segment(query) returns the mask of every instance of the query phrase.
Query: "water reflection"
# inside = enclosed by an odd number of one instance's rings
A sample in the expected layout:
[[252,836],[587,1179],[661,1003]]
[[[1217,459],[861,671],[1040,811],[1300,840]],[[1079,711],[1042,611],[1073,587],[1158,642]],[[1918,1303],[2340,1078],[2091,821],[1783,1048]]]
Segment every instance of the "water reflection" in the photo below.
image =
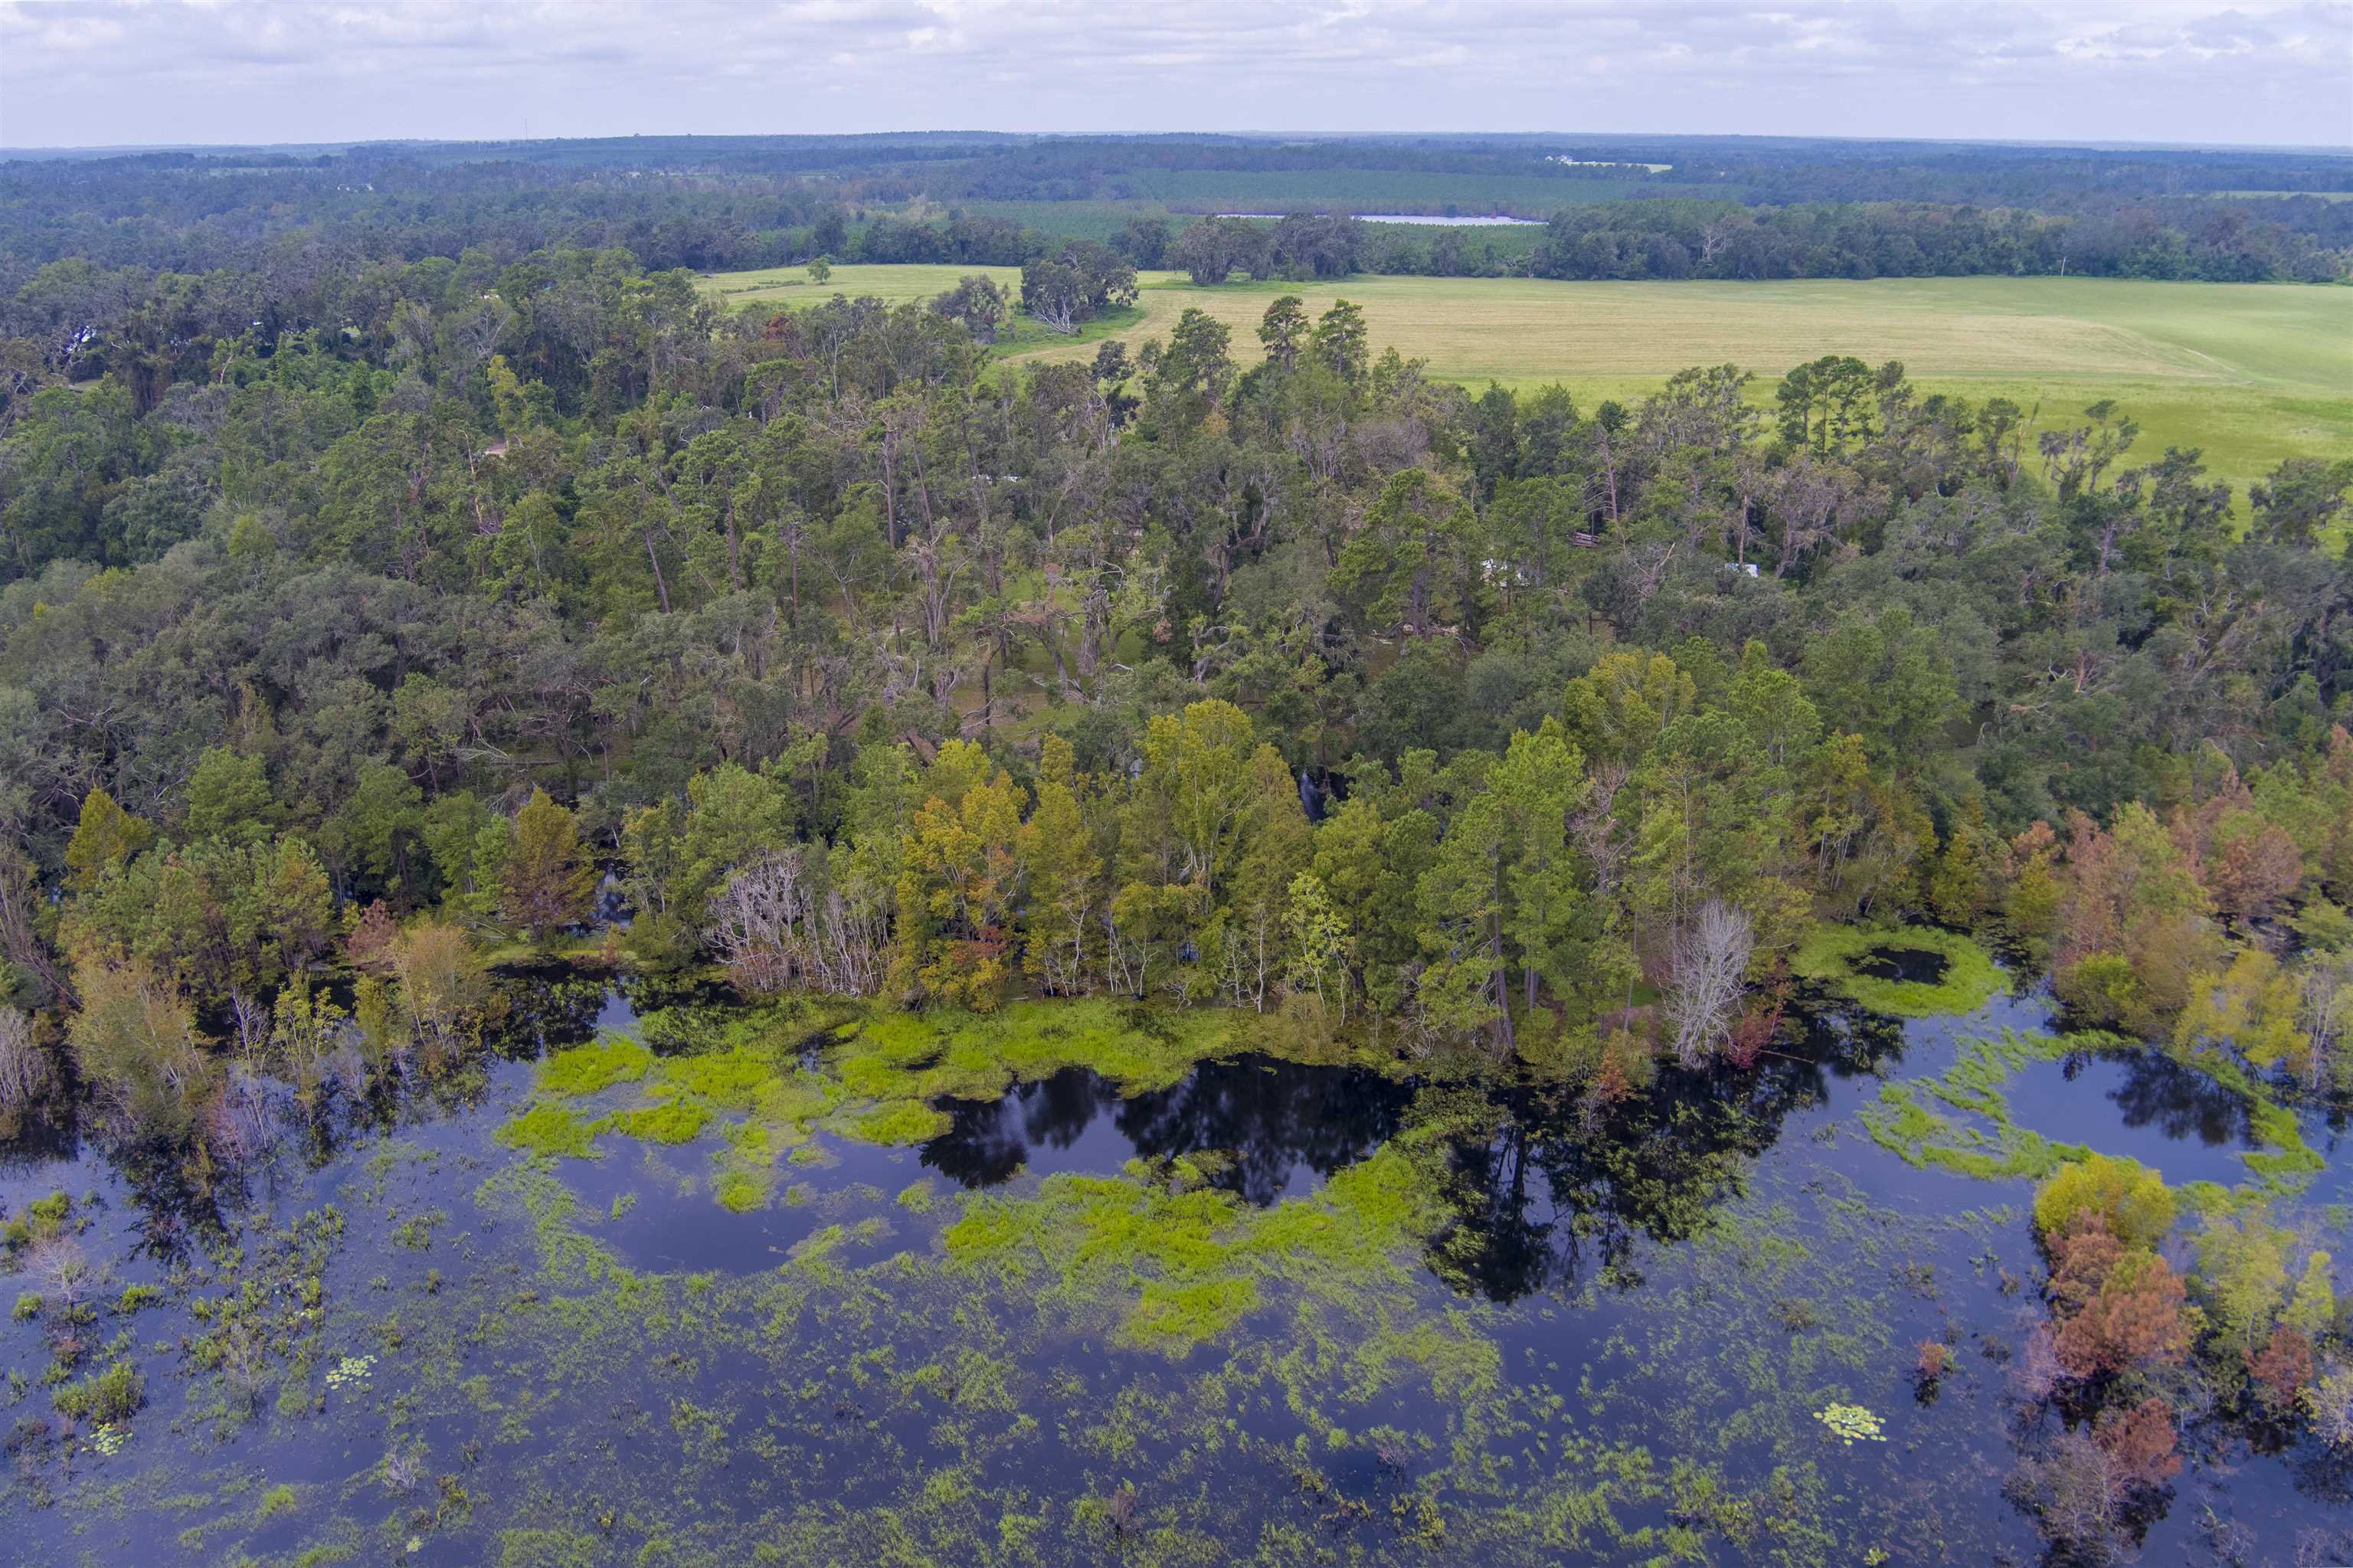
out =
[[1370,1154],[1395,1132],[1412,1094],[1411,1087],[1359,1069],[1309,1066],[1249,1057],[1205,1064],[1175,1086],[1123,1099],[1114,1085],[1085,1069],[1070,1069],[1016,1088],[997,1102],[943,1101],[954,1120],[949,1131],[922,1147],[922,1162],[967,1188],[1000,1184],[1024,1170],[1041,1175],[1060,1171],[1115,1171],[1131,1158],[1156,1159],[1218,1151],[1233,1156],[1213,1174],[1212,1182],[1261,1207],[1311,1189],[1335,1171]]
[[2161,1171],[2168,1181],[2209,1181],[2230,1186],[2248,1179],[2241,1154],[2262,1147],[2252,1122],[2252,1105],[2243,1096],[2158,1051],[2131,1051],[2098,1054],[2079,1053],[2058,1060],[2029,1064],[2010,1081],[2007,1092],[2015,1123],[2055,1140],[2084,1143],[2105,1154],[2127,1156]]
[[[1614,1403],[1594,1429],[1663,1446],[1716,1429],[1708,1370],[1753,1352],[1762,1316],[1730,1317],[1690,1287],[1704,1248],[1679,1247],[1744,1195],[1756,1206],[1855,1191],[1932,1222],[1914,1236],[1942,1281],[1936,1299],[1896,1291],[1883,1309],[1891,1344],[1962,1325],[1989,1346],[2010,1333],[2014,1311],[1972,1249],[2000,1245],[2011,1267],[2031,1254],[2022,1216],[1995,1234],[1933,1228],[1957,1204],[2019,1203],[2030,1189],[1913,1170],[1852,1130],[1851,1113],[1899,1063],[1907,1080],[1943,1071],[1958,1038],[2041,1023],[2041,1001],[2006,997],[1969,1019],[1898,1022],[1810,998],[1748,1070],[1662,1076],[1601,1115],[1567,1090],[1470,1082],[1406,1085],[1358,1071],[1245,1059],[1205,1065],[1177,1086],[1126,1099],[1092,1073],[1068,1071],[987,1104],[953,1103],[949,1133],[915,1150],[814,1136],[776,1171],[776,1201],[740,1214],[712,1201],[707,1144],[669,1148],[608,1139],[599,1158],[558,1168],[582,1231],[633,1268],[765,1276],[822,1228],[845,1226],[849,1265],[939,1246],[937,1228],[956,1212],[892,1202],[926,1167],[968,1188],[1056,1171],[1116,1171],[1130,1158],[1221,1153],[1217,1181],[1255,1205],[1305,1192],[1414,1124],[1454,1129],[1433,1192],[1450,1212],[1426,1261],[1454,1290],[1514,1307],[1473,1314],[1507,1365],[1568,1399],[1588,1369]],[[532,1097],[535,1057],[607,1030],[638,1033],[659,1051],[692,1047],[744,1019],[709,991],[562,970],[501,974],[500,1022],[468,1060],[387,1071],[356,1097],[332,1082],[300,1105],[272,1087],[273,1121],[303,1138],[237,1171],[192,1167],[186,1154],[39,1124],[0,1144],[0,1206],[14,1210],[55,1187],[87,1195],[85,1245],[111,1269],[106,1288],[167,1280],[249,1240],[251,1221],[332,1202],[353,1217],[353,1237],[325,1277],[333,1348],[369,1345],[389,1303],[478,1289],[498,1312],[521,1316],[533,1234],[477,1203],[485,1177],[511,1161],[492,1130]],[[2153,1052],[2033,1064],[2008,1086],[2021,1124],[2146,1160],[2182,1181],[2205,1159],[2232,1181],[2253,1133],[2238,1097]],[[774,1365],[739,1361],[715,1339],[659,1363],[656,1425],[674,1397],[770,1413],[773,1392],[858,1349],[871,1318],[835,1333],[818,1310],[777,1341]],[[2193,1452],[2190,1477],[2223,1478],[2222,1508],[2273,1543],[2353,1495],[2348,1462],[2309,1442],[2276,1456],[2248,1436],[2252,1462],[2225,1471]],[[1915,1478],[1945,1510],[2006,1522],[1991,1470],[1941,1465],[1955,1431],[1997,1432],[2006,1374],[1973,1361],[1944,1387],[1936,1411],[1903,1414],[1928,1441]],[[277,1479],[330,1488],[376,1462],[379,1407],[354,1404],[313,1425],[258,1430],[237,1457]],[[847,1492],[881,1485],[860,1407],[825,1398],[813,1408],[840,1467],[816,1483]],[[1434,1448],[1353,1446],[1325,1467],[1341,1494],[1379,1500]],[[187,1373],[177,1350],[201,1330],[177,1301],[135,1325],[156,1397]],[[521,1492],[512,1463],[598,1478],[594,1466],[541,1453],[534,1441],[492,1444],[482,1496]],[[435,1408],[429,1396],[415,1425],[438,1460],[495,1427],[468,1403]],[[159,1396],[131,1459],[159,1479],[190,1440]],[[589,1400],[550,1405],[536,1429],[559,1433],[616,1418],[620,1388],[591,1383]],[[1066,1417],[1043,1392],[1062,1366],[1033,1347],[1007,1350],[1047,1432]],[[1401,1399],[1370,1415],[1415,1434],[1461,1418],[1451,1400],[1425,1408]],[[38,1327],[19,1329],[1,1370],[38,1377],[51,1354]],[[126,1561],[165,1528],[144,1502],[117,1504]],[[1738,1436],[1722,1439],[1725,1474],[1746,1488],[1764,1447]],[[929,1359],[950,1328],[888,1330],[874,1340]],[[1905,1369],[1888,1363],[1857,1389],[1883,1409],[1903,1396]],[[1246,1517],[1252,1496],[1233,1471],[1203,1470],[1201,1482]],[[2192,1510],[2177,1501],[2148,1550],[2176,1556]],[[81,1530],[86,1511],[30,1514],[34,1531]],[[438,1213],[438,1238],[413,1251],[397,1228]],[[1083,1341],[1073,1353],[1087,1378],[1117,1359]],[[1084,1464],[1040,1441],[1038,1462],[1061,1475]],[[1806,1266],[1797,1295],[1825,1288]],[[507,1377],[504,1362],[482,1359],[480,1375]],[[385,1350],[385,1376],[409,1363]]]
[[1447,1199],[1457,1217],[1431,1247],[1430,1266],[1458,1289],[1503,1304],[1546,1291],[1571,1292],[1596,1268],[1625,1285],[1640,1283],[1630,1271],[1640,1241],[1671,1245],[1696,1234],[1716,1205],[1741,1197],[1752,1161],[1777,1144],[1792,1115],[1828,1104],[1836,1082],[1883,1071],[1903,1057],[1905,1037],[1901,1022],[1874,1015],[1809,1009],[1793,1014],[1752,1069],[1701,1074],[1666,1068],[1648,1089],[1601,1113],[1560,1092],[1499,1091],[1488,1097],[1482,1133],[1458,1139],[1452,1150]]
[[1949,963],[1944,954],[1916,948],[1882,947],[1873,948],[1852,966],[1858,973],[1884,980],[1915,984],[1932,985],[1942,981]]
[[567,965],[502,968],[493,975],[494,1027],[485,1030],[486,1043],[497,1054],[512,1059],[533,1059],[546,1053],[586,1043],[603,1026],[607,996],[617,994],[603,978],[586,976]]
[[2259,1146],[2252,1123],[2252,1105],[2243,1096],[2170,1056],[2155,1052],[2142,1051],[2103,1059],[2102,1065],[2120,1068],[2123,1080],[2107,1096],[2121,1107],[2126,1128],[2153,1127],[2168,1139],[2195,1139],[2208,1147],[2233,1146],[2251,1149]]

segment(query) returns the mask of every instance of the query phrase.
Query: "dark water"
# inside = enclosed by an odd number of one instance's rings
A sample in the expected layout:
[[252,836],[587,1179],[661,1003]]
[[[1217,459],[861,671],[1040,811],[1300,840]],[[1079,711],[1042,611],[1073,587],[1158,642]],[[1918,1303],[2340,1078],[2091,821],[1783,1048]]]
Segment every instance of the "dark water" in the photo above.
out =
[[1885,980],[1934,985],[1942,980],[1949,965],[1945,956],[1931,950],[1899,947],[1874,948],[1852,965],[1861,974]]
[[2170,1184],[2203,1180],[2229,1186],[2247,1178],[2241,1153],[2260,1149],[2245,1098],[2171,1058],[2148,1051],[2077,1056],[2031,1064],[2011,1081],[2010,1095],[2019,1124],[2055,1140],[2090,1142],[2102,1153],[2128,1156],[2160,1171]]
[[995,1102],[948,1101],[955,1127],[921,1148],[921,1163],[965,1188],[997,1187],[1023,1173],[1115,1173],[1133,1159],[1156,1160],[1213,1152],[1233,1155],[1232,1163],[1216,1167],[1209,1181],[1262,1207],[1311,1190],[1331,1173],[1370,1154],[1394,1132],[1412,1097],[1409,1086],[1367,1072],[1249,1058],[1205,1064],[1174,1087],[1123,1098],[1113,1084],[1087,1070],[1068,1069],[1042,1081],[1024,1084]]
[[[955,1539],[939,1475],[994,1500],[970,1529],[994,1544],[1002,1509],[1061,1518],[1123,1484],[1232,1558],[1276,1525],[1363,1562],[1641,1562],[1651,1549],[1472,1536],[1479,1493],[1445,1463],[1453,1446],[1490,1444],[1516,1486],[1584,1442],[1624,1442],[1713,1467],[1742,1496],[1793,1465],[1814,1477],[1843,1563],[1873,1543],[1896,1563],[2035,1561],[2036,1530],[2001,1492],[2016,1447],[2050,1433],[2016,1427],[2008,1359],[2036,1314],[2026,1182],[1990,1183],[1905,1164],[1867,1137],[1854,1117],[1889,1081],[1934,1079],[1968,1037],[2048,1025],[2037,999],[2003,997],[1969,1019],[1898,1022],[1828,1010],[1791,1021],[1752,1072],[1662,1076],[1601,1122],[1542,1086],[1420,1084],[1250,1057],[1205,1064],[1172,1087],[1125,1097],[1093,1073],[1071,1069],[987,1102],[944,1102],[951,1129],[917,1148],[880,1148],[818,1132],[778,1164],[775,1201],[741,1215],[712,1201],[713,1139],[667,1149],[612,1138],[544,1189],[509,1189],[516,1162],[491,1134],[531,1099],[534,1057],[606,1031],[648,1036],[659,1050],[700,993],[550,972],[509,980],[502,1035],[471,1069],[290,1127],[273,1157],[207,1189],[166,1161],[126,1156],[54,1121],[0,1149],[0,1201],[12,1214],[52,1189],[75,1194],[108,1301],[136,1283],[174,1296],[98,1332],[131,1331],[149,1394],[123,1450],[109,1457],[23,1433],[48,1412],[39,1325],[0,1325],[20,1436],[5,1503],[14,1562],[225,1562],[350,1547],[352,1562],[748,1561],[750,1542],[791,1546],[778,1561],[873,1561],[877,1537],[804,1538],[809,1509],[889,1507],[937,1549]],[[1082,1306],[998,1297],[987,1277],[928,1272],[966,1192],[1019,1199],[1050,1178],[1191,1156],[1250,1213],[1304,1199],[1409,1131],[1440,1096],[1448,1129],[1431,1182],[1448,1220],[1395,1275],[1355,1298],[1271,1294],[1233,1345],[1171,1356],[1120,1346]],[[2008,1086],[2018,1125],[2158,1166],[2169,1181],[2242,1181],[2253,1133],[2243,1100],[2150,1053],[2031,1063]],[[2243,1562],[2294,1563],[2303,1531],[2353,1527],[2348,1467],[2306,1439],[2272,1446],[2222,1429],[2187,1435],[2191,1462],[2143,1541],[2147,1561],[2202,1560],[2216,1519],[2247,1533]],[[332,1203],[348,1225],[254,1419],[224,1420],[217,1376],[187,1359],[233,1242],[249,1268],[278,1228]],[[1370,1323],[1493,1358],[1509,1431],[1497,1435],[1443,1376],[1374,1377],[1347,1359]],[[594,1287],[542,1277],[547,1192],[560,1192],[565,1227],[623,1268],[675,1281],[638,1330],[613,1330]],[[1887,1445],[1824,1446],[1808,1413],[1832,1397],[1862,1402],[1888,1422]],[[1613,1508],[1624,1531],[1693,1524],[1693,1503],[1665,1488]],[[816,1247],[865,1275],[800,1307],[793,1262]],[[1426,1487],[1457,1520],[1450,1548],[1411,1539],[1409,1503]],[[1908,1369],[1923,1340],[1956,1345],[1959,1370],[1922,1392]],[[1101,1531],[1036,1550],[1040,1563],[1130,1556]],[[2316,1196],[2343,1192],[2345,1160],[2316,1123],[2307,1137],[2332,1160]],[[343,1355],[377,1358],[358,1386],[325,1385]],[[1711,1561],[1774,1561],[1716,1532]],[[294,1501],[265,1517],[260,1489],[282,1484]],[[285,1387],[308,1388],[313,1409],[273,1408]]]

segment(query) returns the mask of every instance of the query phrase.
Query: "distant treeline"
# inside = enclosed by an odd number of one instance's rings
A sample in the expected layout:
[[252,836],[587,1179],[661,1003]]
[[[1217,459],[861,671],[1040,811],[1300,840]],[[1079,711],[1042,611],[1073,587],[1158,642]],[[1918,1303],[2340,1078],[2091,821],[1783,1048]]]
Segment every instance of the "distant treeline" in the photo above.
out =
[[[64,259],[189,274],[282,271],[483,253],[501,264],[546,247],[627,249],[649,270],[728,270],[831,260],[1017,266],[1130,217],[1116,247],[1137,267],[1163,266],[1195,219],[1132,217],[1147,175],[1333,172],[1361,196],[1368,171],[1410,177],[1423,193],[1431,175],[1505,176],[1538,192],[1525,215],[1552,217],[1549,233],[1387,228],[1304,216],[1255,241],[1220,229],[1208,233],[1253,274],[1311,277],[1361,271],[1579,278],[1767,278],[2066,273],[2224,281],[2326,281],[2345,277],[2353,249],[2353,204],[2308,196],[2226,199],[2212,191],[2341,189],[2353,181],[2353,161],[2322,154],[2114,154],[2066,149],[1921,149],[1873,143],[1556,145],[1503,138],[1270,144],[1231,138],[1028,141],[1006,137],[667,139],[461,147],[381,145],[301,155],[265,151],[20,160],[0,164],[0,291],[14,293],[45,263]],[[984,210],[1008,200],[1027,203],[1028,225]],[[1401,186],[1397,211],[1426,208]],[[1068,226],[1035,215],[1068,209]],[[1640,164],[1683,160],[1663,175]]]

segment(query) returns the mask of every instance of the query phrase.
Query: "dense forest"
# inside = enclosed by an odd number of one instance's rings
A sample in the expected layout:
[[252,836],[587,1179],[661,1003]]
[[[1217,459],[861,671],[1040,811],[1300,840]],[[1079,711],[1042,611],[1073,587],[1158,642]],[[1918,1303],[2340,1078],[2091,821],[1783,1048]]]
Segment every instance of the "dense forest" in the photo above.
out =
[[[1381,345],[1379,321],[1277,299],[1246,371],[1225,325],[1190,310],[1170,335],[1021,373],[987,359],[970,286],[928,305],[846,298],[772,317],[720,311],[661,236],[750,196],[683,191],[671,212],[519,171],[432,202],[380,187],[330,225],[264,215],[255,190],[320,178],[296,170],[202,178],[151,159],[115,210],[27,218],[99,164],[8,170],[14,253],[0,342],[0,1111],[86,1093],[111,1139],[208,1174],[254,1153],[258,1074],[325,1100],[438,1071],[481,1038],[491,967],[590,948],[637,973],[720,976],[741,996],[816,995],[911,1012],[1144,1002],[1156,1014],[1222,1008],[1383,1061],[1540,1076],[1600,1126],[1662,1075],[1746,1068],[1843,928],[1905,920],[1975,933],[2052,989],[2074,1026],[2228,1061],[2287,1101],[2323,1105],[2353,1091],[2353,463],[2290,460],[2237,501],[2189,450],[2144,450],[2128,408],[2102,403],[2037,438],[2010,401],[1962,402],[1834,351],[1789,367],[1694,366],[1630,402],[1454,387]],[[2210,1226],[2188,1283],[2156,1250],[2176,1200],[2131,1162],[2089,1160],[2051,1177],[2033,1216],[2051,1266],[2043,1389],[2072,1418],[2013,1482],[2056,1540],[2105,1543],[2178,1469],[2176,1424],[2217,1408],[2344,1443],[2353,1393],[2327,1260],[2244,1213]],[[1741,212],[1661,203],[1568,210],[1537,253],[1560,276],[1675,265],[1898,244],[1863,208]],[[1032,262],[1024,284],[1075,315],[1134,286],[1110,249],[1069,248]],[[1920,209],[1917,225],[2017,265],[2061,224]],[[764,233],[826,212],[765,196]],[[1345,224],[1295,220],[1300,266]]]
[[[1451,388],[1388,353],[1356,308],[1268,310],[1261,366],[1238,374],[1225,327],[1192,313],[1166,343],[1107,344],[1094,362],[996,376],[947,309],[847,300],[765,320],[719,317],[681,275],[578,251],[371,267],[263,303],[159,275],[111,333],[20,336],[3,458],[12,946],[21,1000],[46,1006],[131,973],[210,1018],[259,1019],[280,985],[339,948],[343,911],[434,911],[543,935],[581,915],[591,854],[621,866],[642,961],[728,955],[754,970],[862,992],[987,1006],[1017,985],[1265,1006],[1302,994],[1421,1038],[1539,1035],[1595,1055],[1730,1049],[1746,979],[1768,977],[1814,918],[1925,912],[1964,925],[2004,914],[2103,1022],[2168,1028],[2238,933],[2347,895],[2348,468],[2295,460],[2255,489],[2244,537],[2192,451],[2138,453],[2128,412],[2103,405],[2028,448],[2017,407],[1915,397],[1901,369],[1830,355],[1781,376],[1764,420],[1734,366],[1690,370],[1635,407]],[[1684,994],[1701,932],[1736,957],[1720,996]],[[2335,1034],[2316,1022],[2295,1061],[2324,1083]],[[1635,1028],[1633,998],[1657,991],[1668,1012]]]

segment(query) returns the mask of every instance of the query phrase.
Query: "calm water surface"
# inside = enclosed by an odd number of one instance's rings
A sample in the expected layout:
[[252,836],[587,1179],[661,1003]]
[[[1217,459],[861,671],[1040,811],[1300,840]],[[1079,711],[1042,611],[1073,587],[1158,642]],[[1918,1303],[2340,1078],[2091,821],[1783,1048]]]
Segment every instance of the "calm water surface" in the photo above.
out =
[[[1129,1486],[1138,1519],[1240,1556],[1270,1528],[1299,1531],[1303,1561],[1559,1561],[1495,1542],[1456,1554],[1415,1531],[1494,1504],[1448,1456],[1484,1452],[1497,1489],[1590,1479],[1582,1445],[1636,1445],[1712,1466],[1728,1487],[1774,1497],[1773,1472],[1802,1475],[1799,1502],[1905,1562],[2035,1562],[2039,1540],[2000,1489],[2014,1455],[2007,1363],[2036,1313],[2025,1182],[1990,1183],[1908,1165],[1873,1141],[1855,1116],[1886,1083],[1942,1074],[1965,1038],[2048,1024],[2037,999],[2002,997],[1971,1018],[1899,1023],[1823,1009],[1786,1030],[1754,1072],[1662,1080],[1599,1128],[1541,1088],[1428,1084],[1249,1057],[1206,1064],[1169,1088],[1127,1097],[1093,1073],[1070,1069],[989,1101],[942,1101],[950,1129],[908,1149],[815,1134],[785,1162],[775,1202],[738,1214],[712,1201],[712,1139],[671,1149],[616,1139],[536,1179],[491,1134],[531,1100],[535,1056],[601,1032],[639,1033],[638,1003],[680,998],[544,975],[513,979],[511,1028],[461,1080],[345,1112],[212,1192],[48,1125],[0,1148],[0,1199],[11,1213],[54,1189],[74,1195],[107,1303],[143,1282],[166,1298],[95,1330],[130,1334],[148,1399],[114,1455],[26,1432],[49,1412],[39,1325],[0,1329],[12,1390],[11,1562],[741,1562],[762,1542],[790,1562],[885,1549],[870,1508],[938,1547],[970,1516],[977,1563],[1034,1527],[1034,1561],[1075,1561],[1133,1540],[1103,1512]],[[1109,1177],[1191,1158],[1248,1213],[1276,1217],[1411,1131],[1442,1097],[1448,1131],[1432,1177],[1452,1218],[1417,1255],[1364,1287],[1261,1288],[1260,1308],[1226,1339],[1177,1353],[1128,1344],[1089,1303],[940,1268],[944,1233],[975,1201],[1023,1201],[1061,1174]],[[2030,1064],[2009,1086],[2017,1125],[2160,1167],[2169,1181],[2243,1181],[2247,1107],[2200,1075],[2133,1053]],[[2298,1529],[2349,1525],[2347,1474],[2308,1442],[2257,1452],[2235,1436],[2189,1433],[2189,1465],[2145,1541],[2148,1561],[2179,1562],[2224,1517],[2252,1543],[2243,1561],[2293,1562]],[[280,1335],[256,1408],[243,1411],[192,1347],[215,1325],[233,1250],[243,1277],[268,1277]],[[256,1270],[289,1226],[331,1204],[341,1218],[306,1308],[300,1268]],[[1825,1396],[1867,1404],[1888,1425],[1885,1446],[1825,1444],[1808,1414]],[[1907,1374],[1915,1343],[1934,1336],[1959,1347],[1961,1369],[1926,1397]],[[1662,1497],[1615,1510],[1621,1531],[1689,1524],[1693,1502]],[[2343,1202],[2346,1161],[2317,1122],[2307,1136],[2331,1158],[2315,1201]],[[1640,1561],[1642,1549],[1588,1546],[1592,1561]],[[1715,1533],[1711,1561],[1744,1560]]]

